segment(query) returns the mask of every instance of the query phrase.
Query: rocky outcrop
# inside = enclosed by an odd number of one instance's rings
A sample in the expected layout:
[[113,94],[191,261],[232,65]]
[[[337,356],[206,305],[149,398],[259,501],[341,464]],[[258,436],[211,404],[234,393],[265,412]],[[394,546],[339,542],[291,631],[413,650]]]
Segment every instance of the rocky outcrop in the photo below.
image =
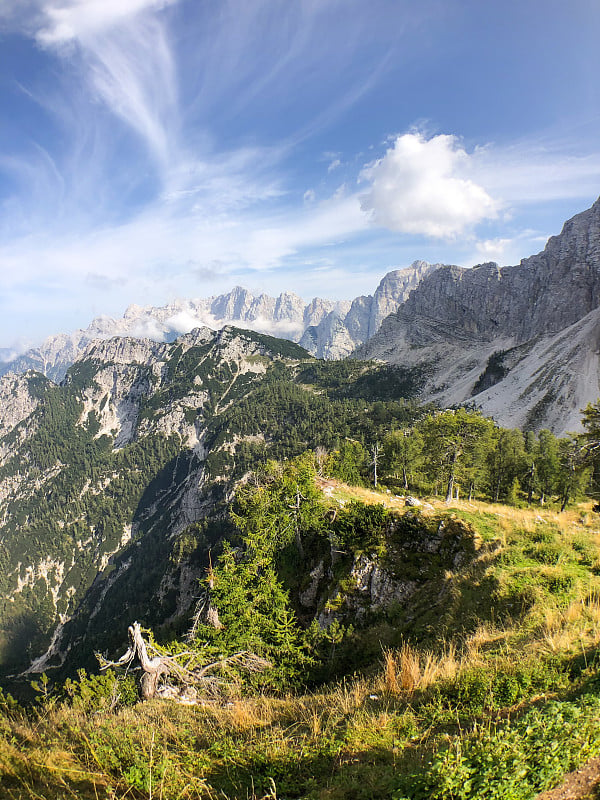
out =
[[324,628],[336,621],[361,623],[368,616],[395,605],[408,612],[417,594],[422,593],[432,603],[433,598],[444,590],[444,581],[452,572],[470,563],[482,554],[482,543],[477,533],[468,525],[454,517],[442,518],[424,516],[413,509],[402,514],[391,514],[386,537],[386,555],[364,552],[355,553],[344,580],[325,587],[327,595],[323,600],[318,617],[319,624]]
[[373,358],[407,366],[420,366],[428,377],[420,397],[447,405],[471,402],[505,426],[550,427],[558,435],[580,427],[580,409],[588,402],[597,400],[600,389],[600,369],[597,312],[600,301],[600,199],[590,208],[566,222],[560,235],[551,237],[542,253],[522,260],[519,265],[502,268],[491,262],[469,269],[446,265],[428,274],[397,311],[384,320],[378,332],[353,354],[358,358]]
[[308,327],[300,340],[300,344],[319,358],[338,359],[349,355],[356,347],[365,342],[378,331],[384,319],[406,301],[413,289],[417,287],[426,275],[442,265],[430,265],[423,261],[415,261],[410,267],[390,272],[383,278],[373,295],[361,296],[352,301],[349,308],[345,309],[341,306],[328,314],[319,324]]
[[8,375],[0,378],[0,438],[4,437],[20,423],[30,416],[36,408],[47,382],[41,376],[34,373],[27,373],[22,375]]

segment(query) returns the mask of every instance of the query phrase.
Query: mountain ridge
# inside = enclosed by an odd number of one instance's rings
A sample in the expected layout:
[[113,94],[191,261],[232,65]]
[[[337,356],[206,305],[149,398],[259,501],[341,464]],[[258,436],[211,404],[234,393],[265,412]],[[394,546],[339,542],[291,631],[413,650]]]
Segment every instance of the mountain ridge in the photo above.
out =
[[[600,364],[597,326],[593,323],[600,301],[600,198],[592,207],[568,220],[559,235],[551,237],[542,252],[522,260],[518,266],[501,267],[491,262],[468,269],[446,265],[425,276],[405,302],[383,322],[379,331],[355,351],[355,358],[383,360],[388,363],[412,367],[420,366],[429,375],[421,397],[447,406],[471,402],[502,425],[525,425],[537,430],[549,426],[557,434],[580,428],[580,409],[600,395]],[[491,359],[510,351],[502,376],[482,392],[476,388]]]
[[[216,332],[202,327],[169,343],[119,337],[91,344],[83,357],[72,365],[60,386],[36,372],[0,378],[0,389],[9,398],[16,391],[17,399],[0,441],[0,670],[39,672],[62,665],[70,652],[84,652],[91,665],[94,650],[111,648],[134,617],[162,625],[189,613],[197,586],[205,571],[208,549],[223,542],[225,509],[238,480],[269,458],[288,458],[304,452],[307,441],[330,448],[375,426],[368,413],[375,400],[363,399],[365,374],[375,378],[383,370],[375,365],[318,361],[296,343],[228,326]],[[411,414],[404,402],[392,401],[389,408],[402,418]],[[395,370],[383,368],[385,381],[395,380]],[[105,623],[119,620],[120,632]]]
[[257,295],[238,285],[228,293],[205,298],[175,300],[161,307],[130,305],[119,320],[102,315],[94,319],[87,328],[48,337],[41,345],[0,364],[0,376],[9,372],[20,373],[32,368],[56,381],[61,381],[70,365],[79,358],[94,341],[119,336],[129,336],[167,342],[198,327],[220,328],[233,325],[297,342],[318,357],[339,358],[348,355],[376,331],[385,317],[400,305],[425,274],[438,266],[418,261],[409,267],[388,272],[380,282],[373,295],[362,296],[352,301],[331,301],[316,297],[307,303],[293,292],[283,292],[277,298],[261,293]]

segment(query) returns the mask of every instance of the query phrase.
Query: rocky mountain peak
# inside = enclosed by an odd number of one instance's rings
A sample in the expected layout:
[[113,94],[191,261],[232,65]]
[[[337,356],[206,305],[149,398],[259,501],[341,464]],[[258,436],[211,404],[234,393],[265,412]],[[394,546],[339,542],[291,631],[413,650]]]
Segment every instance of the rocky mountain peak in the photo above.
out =
[[131,337],[116,337],[108,340],[92,342],[83,354],[83,360],[89,359],[100,362],[115,364],[146,364],[152,359],[159,360],[165,351],[166,345],[146,339],[139,339]]
[[[560,234],[549,239],[542,253],[528,257],[515,266],[500,267],[491,261],[469,269],[447,265],[427,274],[400,307],[383,322],[378,333],[356,352],[356,356],[415,366],[421,364],[429,377],[422,397],[448,405],[473,402],[504,425],[531,427],[550,426],[559,434],[580,426],[580,409],[600,395],[600,369],[598,327],[600,300],[600,200],[565,223]],[[493,385],[481,378],[491,372]],[[488,369],[491,358],[495,370]]]
[[423,261],[416,261],[409,267],[388,272],[380,282],[373,295],[361,296],[354,299],[348,309],[337,308],[329,313],[320,324],[307,327],[303,336],[299,343],[320,358],[342,358],[348,355],[358,346],[365,342],[378,331],[383,320],[403,303],[424,278],[428,274],[441,266],[437,264],[433,265]]
[[[597,269],[600,267],[600,197],[590,208],[576,215],[565,223],[559,235],[550,237],[545,248],[544,253],[551,263],[560,264],[570,263],[575,264],[587,263]],[[527,265],[532,259],[523,259],[520,265]]]
[[[50,337],[40,346],[6,362],[0,363],[0,375],[10,372],[20,373],[28,369],[35,369],[55,381],[61,381],[69,366],[86,351],[93,342],[120,336],[167,342],[198,327],[218,329],[231,324],[298,342],[308,328],[319,326],[329,314],[345,319],[351,308],[351,302],[314,298],[307,304],[295,293],[287,291],[275,298],[265,294],[254,295],[244,287],[236,286],[228,294],[196,299],[178,299],[160,307],[129,305],[121,320],[99,315],[86,329]],[[385,315],[397,307],[404,297],[403,291],[413,286],[415,275],[422,275],[428,266],[422,261],[407,270],[392,271],[389,280],[383,279],[374,307],[367,310],[368,319],[352,325],[354,332],[350,337],[340,331],[334,341],[334,327],[329,322],[314,336],[309,336],[305,343],[312,351],[333,358],[348,354],[359,343],[363,342],[378,326]]]

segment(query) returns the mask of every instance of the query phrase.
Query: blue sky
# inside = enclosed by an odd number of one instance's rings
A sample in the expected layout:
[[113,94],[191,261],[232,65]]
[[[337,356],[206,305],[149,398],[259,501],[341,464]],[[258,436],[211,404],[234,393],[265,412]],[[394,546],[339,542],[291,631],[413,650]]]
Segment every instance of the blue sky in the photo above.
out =
[[567,218],[589,206],[600,195],[600,3],[593,0],[361,0],[0,0],[0,347],[19,349],[49,334],[85,325],[97,314],[121,315],[129,303],[160,305],[176,297],[198,297],[227,291],[236,284],[275,294],[289,289],[308,299],[316,295],[341,299],[372,292],[385,272],[421,259],[469,266],[489,259],[507,265],[540,250]]

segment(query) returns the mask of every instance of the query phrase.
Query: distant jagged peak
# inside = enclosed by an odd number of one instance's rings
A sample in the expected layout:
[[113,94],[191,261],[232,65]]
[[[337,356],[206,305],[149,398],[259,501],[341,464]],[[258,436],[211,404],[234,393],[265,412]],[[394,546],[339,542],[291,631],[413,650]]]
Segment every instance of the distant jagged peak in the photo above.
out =
[[397,310],[407,299],[410,294],[428,274],[435,271],[442,265],[429,263],[424,261],[414,261],[410,267],[387,271],[372,295],[362,295],[354,299],[347,310],[335,309],[325,316],[319,324],[308,326],[300,340],[300,344],[319,357],[333,359],[346,357],[357,347],[375,335],[386,317]]
[[[130,304],[120,319],[101,314],[94,318],[87,328],[48,337],[40,346],[29,350],[11,361],[0,363],[0,375],[10,372],[20,373],[28,369],[35,369],[55,381],[61,381],[69,366],[99,340],[108,340],[114,337],[130,337],[158,342],[168,342],[197,328],[218,330],[230,324],[299,343],[307,329],[319,326],[330,314],[344,321],[352,307],[351,301],[337,301],[315,297],[307,303],[293,291],[283,291],[276,298],[264,293],[256,294],[238,284],[229,293],[194,299],[177,299],[158,307]],[[368,295],[369,317],[366,324],[352,324],[353,338],[341,347],[334,343],[326,347],[321,341],[312,348],[313,355],[325,352],[326,357],[337,357],[348,352],[355,344],[371,335],[385,315],[400,302],[402,292],[409,291],[425,272],[433,267],[425,262],[415,262],[411,267],[391,271],[381,281],[373,296]],[[328,338],[337,328],[328,322],[324,329]],[[376,310],[371,314],[374,296]]]

